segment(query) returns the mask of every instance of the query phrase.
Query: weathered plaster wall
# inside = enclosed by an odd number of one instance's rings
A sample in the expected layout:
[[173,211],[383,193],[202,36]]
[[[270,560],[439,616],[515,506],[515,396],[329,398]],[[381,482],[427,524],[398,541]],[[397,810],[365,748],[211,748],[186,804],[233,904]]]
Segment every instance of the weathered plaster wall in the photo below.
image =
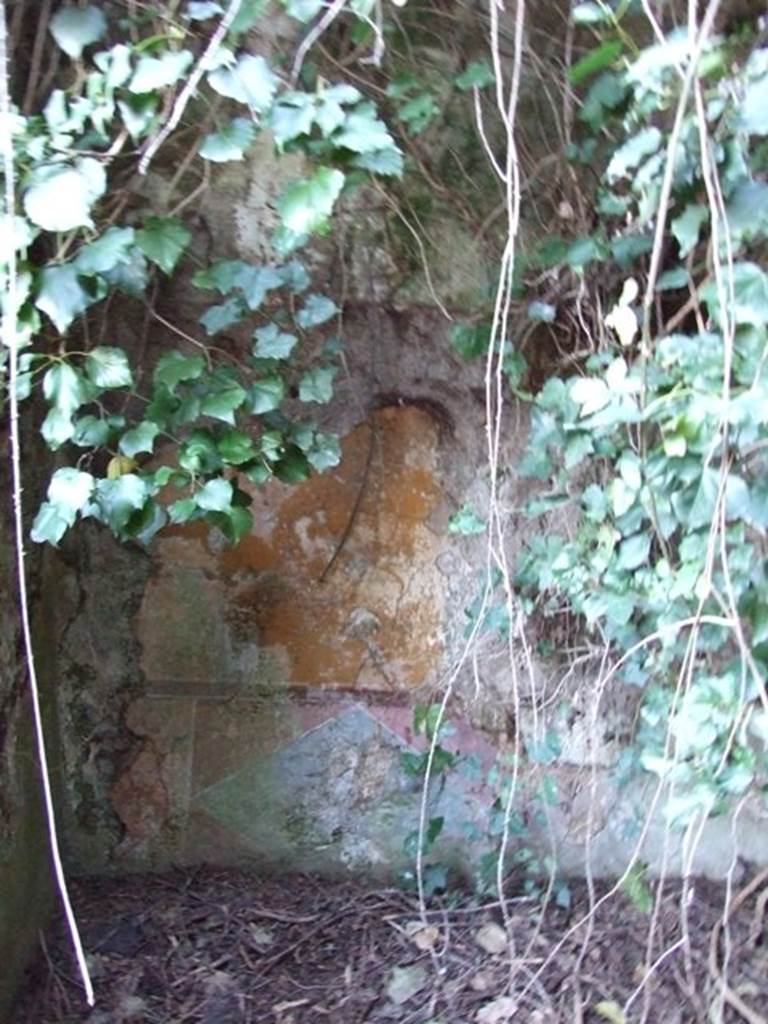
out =
[[[420,749],[411,727],[413,705],[433,700],[461,657],[466,616],[485,566],[484,540],[450,535],[447,518],[467,499],[482,509],[487,488],[483,367],[463,365],[452,352],[441,302],[455,316],[486,309],[497,271],[488,234],[500,199],[490,174],[473,195],[462,175],[458,190],[406,196],[425,211],[420,252],[399,212],[378,189],[366,188],[343,200],[332,237],[313,243],[305,256],[316,286],[343,305],[344,371],[337,376],[335,400],[317,414],[320,427],[341,435],[342,465],[297,487],[273,482],[253,492],[255,526],[236,548],[228,548],[217,533],[190,528],[165,531],[147,551],[119,546],[96,528],[80,529],[46,564],[58,596],[48,621],[58,652],[55,677],[67,792],[64,813],[70,862],[77,870],[119,870],[212,860],[331,871],[389,871],[408,859],[402,843],[418,822],[422,787],[402,771],[402,752]],[[651,867],[687,868],[678,836],[666,850],[660,804],[645,835],[639,826],[654,797],[648,785],[616,786],[616,764],[635,717],[637,692],[616,688],[598,696],[589,675],[559,678],[533,653],[511,652],[521,673],[512,672],[509,647],[487,632],[455,676],[453,748],[474,756],[474,773],[456,772],[429,792],[428,815],[446,818],[438,854],[473,869],[488,846],[491,806],[499,790],[485,774],[495,761],[503,775],[516,748],[534,751],[550,732],[558,736],[560,753],[521,777],[514,805],[528,844],[556,855],[564,871],[620,872],[639,838]],[[194,258],[270,261],[276,202],[285,184],[303,173],[300,157],[277,158],[265,132],[246,163],[220,167],[196,206]],[[557,144],[545,90],[527,79],[521,95],[522,156],[537,185],[525,201],[523,240],[532,239],[578,182],[540,170]],[[748,804],[735,823],[726,819],[708,824],[692,868],[723,875],[736,854],[763,860],[761,810]],[[530,527],[520,513],[527,485],[515,475],[526,433],[526,409],[510,401],[503,426],[501,501],[508,516],[507,549],[512,563]],[[209,296],[176,286],[158,294],[159,313],[194,337]],[[564,3],[537,6],[528,30],[540,56],[560,53]],[[453,151],[483,161],[477,140],[452,133],[418,140],[439,163]],[[170,173],[157,163],[135,200],[155,212],[168,212]],[[147,363],[179,337],[154,328],[140,344]],[[248,347],[250,327],[218,339],[233,353]],[[477,208],[485,233],[471,230],[455,197]],[[127,319],[114,325],[116,343],[132,347],[134,325]]]

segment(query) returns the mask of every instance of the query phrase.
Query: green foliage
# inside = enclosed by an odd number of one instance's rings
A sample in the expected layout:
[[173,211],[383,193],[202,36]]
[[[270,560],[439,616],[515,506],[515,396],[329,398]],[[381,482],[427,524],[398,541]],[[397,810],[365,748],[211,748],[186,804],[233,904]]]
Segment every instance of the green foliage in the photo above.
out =
[[[292,420],[282,408],[289,387],[295,387],[300,402],[316,404],[331,400],[340,342],[325,347],[320,365],[311,356],[338,307],[329,297],[316,293],[295,301],[310,285],[310,276],[298,260],[263,267],[229,259],[198,269],[191,277],[194,286],[218,293],[222,299],[205,310],[199,320],[210,338],[244,328],[253,340],[248,357],[233,364],[220,349],[192,346],[162,352],[156,360],[146,393],[136,394],[136,383],[148,378],[129,352],[106,341],[93,345],[81,317],[117,290],[142,303],[153,276],[186,276],[186,266],[199,261],[191,251],[194,231],[180,217],[138,208],[131,211],[129,225],[118,222],[125,202],[113,200],[115,157],[128,137],[141,150],[162,125],[201,50],[197,23],[223,17],[223,4],[191,1],[167,34],[139,38],[152,13],[130,22],[108,23],[109,11],[96,6],[62,6],[49,21],[53,41],[79,66],[70,88],[53,90],[38,115],[12,115],[21,210],[15,219],[21,343],[36,348],[19,356],[19,398],[39,391],[47,408],[40,432],[52,451],[71,445],[76,466],[57,469],[32,530],[33,539],[57,544],[78,518],[96,518],[121,538],[146,542],[165,524],[204,519],[234,541],[250,528],[249,494],[238,485],[241,477],[257,485],[273,477],[293,483],[339,463],[338,438],[318,430],[312,421]],[[242,160],[263,125],[271,128],[278,150],[301,150],[310,160],[306,178],[287,187],[278,204],[281,220],[276,242],[286,253],[327,228],[348,177],[366,170],[391,176],[402,173],[402,155],[373,104],[354,86],[320,80],[312,92],[289,87],[264,57],[239,50],[239,37],[256,24],[265,7],[263,0],[244,0],[226,39],[209,61],[193,97],[213,109],[221,99],[228,101],[226,114],[198,145],[198,156],[214,163]],[[288,4],[289,15],[307,20],[320,6],[302,0]],[[54,345],[46,345],[49,321],[58,334]],[[119,39],[112,47],[96,50],[106,38]],[[301,372],[291,364],[301,352]]]
[[[574,85],[603,70],[589,87],[580,120],[604,167],[598,195],[599,220],[591,235],[555,252],[554,263],[567,264],[598,291],[605,287],[592,273],[595,265],[620,287],[603,297],[605,340],[570,379],[550,378],[536,397],[523,472],[544,485],[526,506],[532,519],[566,503],[579,522],[568,537],[543,524],[520,561],[515,582],[526,611],[546,616],[562,613],[564,603],[597,643],[611,645],[617,664],[616,680],[644,689],[636,746],[639,764],[672,786],[665,813],[677,825],[726,809],[728,800],[768,781],[766,744],[754,742],[764,723],[764,681],[768,666],[765,449],[768,444],[768,275],[764,268],[768,242],[768,197],[765,150],[758,143],[768,128],[764,117],[768,51],[757,49],[746,61],[726,40],[714,39],[706,47],[699,67],[701,107],[690,101],[683,113],[674,161],[663,268],[655,284],[659,303],[643,312],[638,304],[647,275],[646,255],[662,197],[668,139],[660,129],[680,93],[679,63],[688,60],[688,43],[681,33],[637,53],[622,72],[615,57],[633,47],[610,4],[576,4],[574,19],[597,32],[597,45],[571,71]],[[709,152],[722,193],[723,213],[710,214],[701,153],[701,131],[709,133]],[[635,905],[648,910],[650,897],[640,869],[624,886]],[[664,329],[676,310],[682,309],[675,331]]]

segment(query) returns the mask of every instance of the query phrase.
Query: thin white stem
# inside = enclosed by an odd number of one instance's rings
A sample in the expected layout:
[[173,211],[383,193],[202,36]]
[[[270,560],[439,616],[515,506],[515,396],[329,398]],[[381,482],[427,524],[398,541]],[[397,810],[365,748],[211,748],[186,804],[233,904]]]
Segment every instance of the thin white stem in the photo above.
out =
[[19,613],[31,698],[36,745],[44,799],[45,819],[55,878],[88,1004],[95,1005],[95,996],[76,919],[69,895],[60,849],[33,646],[26,575],[22,495],[22,462],[17,385],[18,379],[18,308],[17,267],[14,241],[15,175],[13,144],[13,119],[8,88],[7,38],[5,2],[0,0],[0,145],[4,177],[5,225],[0,244],[6,277],[2,326],[2,342],[8,350],[9,423],[13,510]]
[[139,162],[138,170],[141,175],[146,174],[152,159],[177,126],[205,71],[210,65],[210,60],[218,50],[240,9],[242,0],[231,0],[230,5],[205,49],[178,96],[168,119],[163,126],[148,143]]

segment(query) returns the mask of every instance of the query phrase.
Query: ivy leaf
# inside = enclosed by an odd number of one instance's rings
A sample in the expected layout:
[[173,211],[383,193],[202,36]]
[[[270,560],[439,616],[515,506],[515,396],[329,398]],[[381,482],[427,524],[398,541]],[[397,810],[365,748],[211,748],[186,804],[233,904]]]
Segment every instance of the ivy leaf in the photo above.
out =
[[259,56],[244,55],[239,58],[234,66],[216,69],[208,74],[208,82],[214,90],[221,95],[246,104],[256,111],[262,111],[269,107],[277,87],[277,80],[263,57]]
[[289,16],[301,22],[305,23],[312,20],[323,8],[323,0],[284,0],[284,5]]
[[215,441],[210,431],[202,429],[198,429],[193,431],[188,439],[181,447],[178,460],[181,468],[193,474],[212,473],[220,469],[222,464],[220,455]]
[[462,91],[468,91],[474,88],[482,88],[490,84],[494,81],[494,72],[486,60],[476,60],[469,63],[464,71],[455,78],[455,85]]
[[221,5],[213,0],[192,0],[186,5],[185,14],[190,20],[199,21],[205,21],[224,13]]
[[105,35],[107,30],[107,21],[102,11],[92,5],[84,8],[61,7],[50,20],[49,29],[59,47],[73,60],[79,59],[84,48],[97,41]]
[[241,299],[234,295],[221,304],[211,307],[199,318],[199,322],[204,326],[209,336],[213,336],[230,326],[241,321],[246,312]]
[[206,136],[199,150],[199,154],[203,159],[219,163],[243,159],[245,151],[251,144],[256,137],[257,131],[256,127],[252,121],[246,118],[235,118],[226,126],[219,131]]
[[[335,131],[342,126],[346,118],[346,114],[341,104],[331,97],[330,90],[318,97],[314,118],[324,137],[329,137]],[[360,98],[358,93],[356,98]]]
[[746,89],[740,110],[740,118],[741,128],[747,133],[761,136],[768,135],[768,73],[764,73],[761,77],[749,84]]
[[139,60],[133,75],[128,85],[129,92],[136,94],[152,93],[175,84],[186,72],[193,60],[193,54],[185,49],[180,51],[169,51],[158,57],[142,56]]
[[46,371],[43,380],[43,393],[46,400],[65,416],[69,417],[89,398],[87,386],[81,374],[66,362],[58,361]]
[[159,426],[151,421],[143,421],[139,424],[125,433],[120,440],[118,450],[131,459],[141,452],[152,453],[154,445],[154,441],[160,430]]
[[385,176],[401,177],[404,169],[404,161],[403,156],[399,149],[392,147],[368,153],[360,154],[352,161],[352,166]]
[[662,134],[658,128],[652,126],[639,131],[615,151],[607,168],[606,175],[609,180],[616,180],[626,176],[629,171],[635,169],[644,159],[657,152],[662,142]]
[[334,435],[319,432],[315,434],[313,445],[306,452],[307,459],[314,469],[319,472],[339,465],[341,458],[341,450],[338,438]]
[[583,377],[575,379],[570,388],[570,397],[581,407],[580,416],[585,417],[605,407],[610,400],[611,394],[604,380],[590,377]]
[[263,414],[277,409],[283,400],[285,387],[283,380],[278,376],[274,375],[262,378],[253,384],[248,395],[248,406],[251,413],[256,414]]
[[72,467],[64,467],[56,470],[51,479],[47,492],[48,501],[58,509],[69,521],[70,526],[74,521],[75,515],[88,501],[93,491],[95,484],[94,478],[90,473],[84,472]]
[[36,170],[23,197],[24,211],[34,224],[48,231],[61,232],[84,226],[92,228],[93,224],[90,214],[92,205],[106,190],[106,176],[99,162],[89,158],[80,160],[76,165],[44,165]]
[[316,367],[307,372],[301,379],[299,385],[299,397],[302,402],[315,402],[321,404],[329,402],[333,394],[332,384],[336,371],[334,367]]
[[695,248],[698,243],[701,226],[707,221],[709,214],[706,206],[696,203],[690,203],[685,208],[682,214],[671,221],[671,228],[679,246],[679,259],[685,259]]
[[610,20],[613,12],[604,4],[600,4],[593,2],[583,2],[575,5],[571,13],[573,23],[579,25],[603,23]]
[[241,465],[250,461],[256,456],[253,440],[249,435],[241,431],[229,430],[218,442],[217,446],[223,462],[233,465]]
[[249,268],[247,264],[240,260],[223,260],[195,273],[192,278],[192,282],[197,288],[214,289],[224,294],[232,290],[238,283]]
[[312,97],[303,93],[291,93],[282,95],[273,107],[270,113],[269,123],[275,142],[280,150],[285,144],[302,135],[307,135],[311,132],[317,111],[315,104]]
[[254,311],[260,308],[268,292],[284,285],[284,276],[278,268],[266,266],[268,267],[246,267],[239,277],[237,283],[250,310]]
[[647,881],[647,866],[637,861],[626,876],[621,887],[637,910],[644,914],[650,914],[654,905],[654,899]]
[[78,273],[87,276],[101,274],[121,264],[129,264],[131,260],[131,253],[135,240],[134,228],[128,227],[123,228],[109,227],[100,238],[81,247],[73,263]]
[[226,512],[230,510],[232,504],[233,488],[231,481],[220,478],[208,481],[196,494],[195,500],[198,507],[209,512]]
[[241,406],[246,397],[246,391],[238,385],[233,385],[219,391],[205,395],[202,399],[200,409],[203,414],[230,424],[235,423],[234,411]]
[[326,322],[338,312],[338,308],[332,300],[319,294],[310,294],[307,298],[303,307],[296,316],[296,323],[303,329],[308,329]]
[[140,477],[132,473],[125,473],[114,479],[103,479],[98,481],[96,485],[95,503],[98,509],[97,516],[110,527],[116,535],[121,536],[133,513],[142,508],[147,498],[147,483]]
[[357,153],[368,153],[389,148],[395,148],[393,140],[385,124],[377,115],[373,104],[366,103],[360,105],[348,113],[343,126],[332,138],[334,145],[340,148],[345,148]]
[[276,324],[271,323],[266,326],[258,329],[254,333],[256,343],[253,348],[253,354],[258,358],[287,359],[298,341],[296,335],[281,332]]
[[104,420],[89,414],[77,419],[74,424],[74,432],[71,439],[74,444],[80,447],[92,447],[97,448],[106,445],[109,439],[110,429],[108,423]]
[[95,298],[83,286],[73,265],[45,267],[39,274],[35,306],[47,315],[53,322],[60,334],[64,334],[74,319],[91,305]]
[[440,108],[431,94],[424,92],[404,104],[398,111],[398,118],[406,124],[410,135],[415,135],[423,132],[440,112]]
[[239,10],[232,23],[231,30],[232,34],[238,34],[246,32],[253,27],[266,10],[268,0],[242,0]]
[[623,50],[623,42],[619,39],[608,39],[589,52],[572,66],[569,75],[572,85],[578,85],[597,72],[603,70],[613,64]]
[[312,177],[289,186],[278,201],[278,209],[285,227],[297,235],[310,234],[322,226],[330,215],[344,184],[345,175],[339,170],[322,167],[314,173]]
[[58,408],[52,408],[46,416],[41,426],[41,433],[46,443],[51,450],[55,451],[73,436],[74,428],[71,417]]
[[[768,322],[768,276],[760,266],[752,262],[740,262],[732,266],[734,299],[730,312],[738,324],[751,324],[759,328]],[[711,281],[701,289],[701,297],[707,304],[713,316],[720,320],[721,314],[716,281]],[[722,267],[724,280],[728,281],[729,267]]]
[[173,524],[182,524],[199,517],[200,513],[196,502],[194,498],[191,497],[178,500],[170,505],[168,508],[169,521]]
[[470,504],[464,504],[459,510],[450,517],[448,525],[449,532],[465,535],[472,535],[482,533],[486,531],[486,525],[484,521],[479,518]]
[[490,324],[457,324],[452,327],[450,339],[451,345],[462,359],[469,361],[487,353],[490,344],[491,330]]
[[91,381],[100,388],[109,389],[123,387],[130,387],[132,383],[132,375],[127,355],[122,349],[115,347],[100,346],[91,350],[88,354],[85,362],[86,372]]
[[619,549],[618,567],[630,571],[647,564],[650,547],[650,535],[646,533],[637,533],[621,542]]
[[146,257],[166,274],[170,275],[191,238],[191,233],[178,218],[170,217],[161,217],[151,216],[146,221],[144,227],[136,232],[135,237],[136,244]]
[[529,304],[527,312],[529,319],[540,322],[551,323],[556,319],[557,312],[556,307],[549,303],[537,300]]
[[310,283],[310,277],[304,265],[299,261],[294,259],[281,268],[283,284],[290,288],[293,294],[298,294],[306,290]]
[[101,274],[108,284],[133,297],[141,297],[145,292],[148,279],[148,271],[147,262],[143,254],[138,249],[134,248],[130,250],[128,263],[121,262]]
[[177,386],[182,381],[198,379],[204,370],[205,362],[202,356],[187,356],[177,350],[174,350],[163,354],[157,362],[153,376],[154,383],[165,386],[172,394]]
[[284,455],[273,467],[275,476],[284,483],[293,484],[302,482],[308,478],[311,472],[309,458],[299,449],[291,445]]
[[42,503],[33,523],[30,534],[31,539],[36,543],[48,542],[56,546],[71,524],[68,516],[55,504],[46,501]]

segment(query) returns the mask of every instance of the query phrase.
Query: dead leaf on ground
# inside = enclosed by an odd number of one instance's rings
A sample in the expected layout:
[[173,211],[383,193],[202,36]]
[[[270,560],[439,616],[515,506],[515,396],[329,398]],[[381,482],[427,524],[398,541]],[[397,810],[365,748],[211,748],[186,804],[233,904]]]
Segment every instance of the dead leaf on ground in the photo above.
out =
[[391,972],[389,981],[385,990],[388,997],[394,1004],[401,1006],[409,1000],[423,988],[427,979],[427,973],[425,969],[417,964],[407,967],[394,967]]
[[482,992],[487,991],[495,985],[495,979],[492,971],[488,971],[480,970],[473,975],[469,983],[470,987],[475,991]]
[[594,1009],[603,1019],[610,1022],[610,1024],[626,1024],[626,1018],[622,1009],[616,1001],[603,1001],[595,1005]]
[[476,942],[483,950],[492,955],[498,955],[506,951],[508,947],[507,931],[495,922],[488,922],[479,928],[474,937]]
[[420,921],[411,921],[406,924],[405,929],[407,935],[420,951],[428,951],[434,948],[440,940],[440,931],[435,925],[425,925]]
[[476,1016],[476,1020],[477,1024],[502,1024],[513,1019],[518,1007],[517,1001],[513,997],[504,996],[496,999],[480,1008]]

